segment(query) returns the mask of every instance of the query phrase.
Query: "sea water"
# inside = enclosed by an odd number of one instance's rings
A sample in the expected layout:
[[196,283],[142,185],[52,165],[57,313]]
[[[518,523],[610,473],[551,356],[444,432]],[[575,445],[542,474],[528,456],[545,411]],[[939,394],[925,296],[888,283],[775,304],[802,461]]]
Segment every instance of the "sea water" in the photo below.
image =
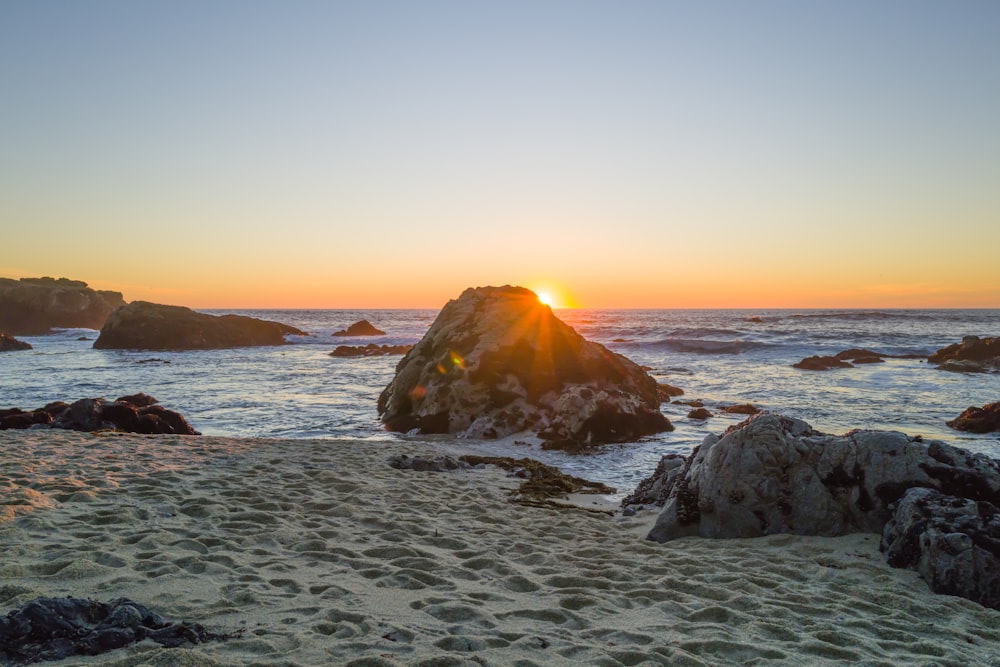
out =
[[[837,434],[857,429],[895,430],[942,440],[975,451],[1000,457],[1000,434],[975,435],[954,431],[944,424],[966,408],[1000,400],[1000,374],[956,373],[938,370],[925,356],[968,335],[1000,336],[1000,310],[557,310],[555,314],[589,340],[596,341],[648,368],[655,379],[681,388],[686,393],[677,400],[701,400],[715,416],[705,421],[688,419],[689,406],[672,402],[661,407],[676,429],[631,443],[607,446],[594,455],[576,456],[515,444],[513,440],[483,441],[386,433],[375,410],[378,395],[392,379],[399,357],[338,358],[328,354],[338,345],[415,344],[436,318],[436,310],[300,310],[204,311],[213,314],[234,313],[288,323],[311,335],[288,337],[290,345],[201,351],[128,351],[92,349],[98,332],[85,329],[57,330],[50,335],[19,337],[35,347],[30,351],[0,354],[0,407],[38,408],[50,401],[149,393],[168,408],[181,412],[202,434],[238,437],[329,438],[331,447],[346,446],[354,439],[409,441],[416,452],[430,439],[473,452],[537,458],[574,474],[608,483],[626,492],[653,470],[663,453],[687,453],[710,433],[720,433],[746,416],[722,413],[722,406],[749,402],[760,408],[807,420],[816,430]],[[893,355],[922,355],[925,359],[888,358],[884,363],[821,372],[792,369],[792,364],[810,355],[829,355],[855,346]],[[365,318],[387,334],[371,338],[335,337],[331,334]]]

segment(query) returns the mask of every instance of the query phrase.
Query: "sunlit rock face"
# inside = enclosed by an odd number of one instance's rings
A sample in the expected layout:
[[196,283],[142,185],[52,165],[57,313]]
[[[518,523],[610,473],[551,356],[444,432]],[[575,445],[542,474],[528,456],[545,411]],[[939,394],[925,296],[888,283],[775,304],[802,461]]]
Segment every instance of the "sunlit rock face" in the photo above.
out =
[[47,278],[25,278],[18,280],[0,278],[0,329],[12,335],[35,335],[47,333],[52,327],[100,329],[110,313],[125,303],[120,292],[92,290],[85,282],[61,278],[57,279]]
[[285,344],[284,335],[306,335],[303,331],[281,323],[238,315],[214,316],[193,311],[189,308],[135,301],[117,310],[109,316],[93,346],[99,349],[132,349],[155,350],[205,349],[276,345]]
[[600,444],[632,441],[642,436],[674,428],[659,410],[660,398],[655,380],[636,364],[598,344],[587,341],[560,320],[529,289],[507,286],[469,289],[444,307],[424,337],[397,365],[395,378],[379,397],[378,410],[384,424],[391,430],[457,434],[461,436],[495,438],[526,431],[536,433],[548,447],[577,450]]

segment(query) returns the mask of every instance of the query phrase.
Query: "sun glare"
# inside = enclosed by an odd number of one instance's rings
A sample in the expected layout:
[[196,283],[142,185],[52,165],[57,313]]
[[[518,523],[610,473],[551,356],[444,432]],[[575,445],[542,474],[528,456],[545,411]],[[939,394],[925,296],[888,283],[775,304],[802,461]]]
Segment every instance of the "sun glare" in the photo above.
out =
[[541,291],[536,294],[538,299],[541,303],[549,306],[553,306],[553,300],[552,296],[547,292]]

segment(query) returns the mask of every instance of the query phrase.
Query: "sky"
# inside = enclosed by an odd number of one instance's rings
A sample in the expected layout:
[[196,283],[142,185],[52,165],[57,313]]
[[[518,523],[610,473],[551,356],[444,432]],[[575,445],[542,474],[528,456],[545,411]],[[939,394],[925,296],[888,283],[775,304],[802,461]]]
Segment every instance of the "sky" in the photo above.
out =
[[1000,307],[1000,2],[990,0],[644,1],[263,1],[0,0],[0,277],[65,276],[136,299],[194,307],[437,308],[469,286],[516,284],[551,293],[556,305],[623,308]]

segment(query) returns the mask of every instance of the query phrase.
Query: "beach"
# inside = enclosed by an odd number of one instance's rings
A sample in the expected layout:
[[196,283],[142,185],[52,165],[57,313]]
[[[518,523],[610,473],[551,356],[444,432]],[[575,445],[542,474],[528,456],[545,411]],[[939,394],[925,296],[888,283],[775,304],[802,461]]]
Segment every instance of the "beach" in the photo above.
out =
[[[1000,613],[966,600],[932,593],[915,573],[884,564],[875,534],[827,538],[780,535],[746,540],[683,539],[660,545],[643,540],[655,510],[628,517],[584,510],[528,507],[508,502],[517,480],[492,467],[445,472],[397,471],[386,462],[394,454],[434,456],[461,452],[457,444],[356,439],[283,440],[34,431],[0,432],[0,545],[0,613],[38,597],[131,598],[172,621],[191,621],[234,638],[168,649],[148,642],[97,656],[65,659],[59,665],[709,665],[732,664],[1000,665]],[[613,507],[605,497],[578,499],[584,508],[599,510]]]

